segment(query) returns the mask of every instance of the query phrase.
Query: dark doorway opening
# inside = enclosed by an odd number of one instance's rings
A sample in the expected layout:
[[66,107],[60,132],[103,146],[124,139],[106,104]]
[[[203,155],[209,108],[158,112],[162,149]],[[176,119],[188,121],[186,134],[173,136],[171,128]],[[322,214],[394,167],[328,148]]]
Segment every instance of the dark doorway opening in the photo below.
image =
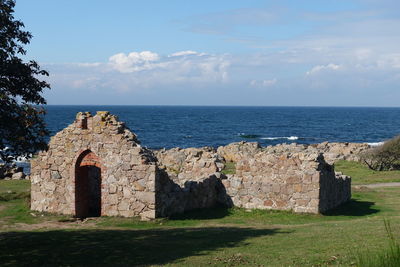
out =
[[91,165],[95,156],[92,152],[85,153],[80,160],[78,160],[76,168],[75,187],[75,205],[76,217],[80,218],[93,217],[97,217],[101,216],[101,168],[97,166],[97,161],[95,164]]

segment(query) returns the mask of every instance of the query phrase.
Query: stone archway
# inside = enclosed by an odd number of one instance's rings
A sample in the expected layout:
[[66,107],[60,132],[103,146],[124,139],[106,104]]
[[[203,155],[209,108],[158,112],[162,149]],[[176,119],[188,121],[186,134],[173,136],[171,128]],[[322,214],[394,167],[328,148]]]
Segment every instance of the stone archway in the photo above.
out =
[[76,217],[82,218],[89,217],[97,217],[101,216],[101,198],[102,170],[102,166],[98,157],[90,150],[86,150],[80,154],[76,162],[75,169],[75,213]]

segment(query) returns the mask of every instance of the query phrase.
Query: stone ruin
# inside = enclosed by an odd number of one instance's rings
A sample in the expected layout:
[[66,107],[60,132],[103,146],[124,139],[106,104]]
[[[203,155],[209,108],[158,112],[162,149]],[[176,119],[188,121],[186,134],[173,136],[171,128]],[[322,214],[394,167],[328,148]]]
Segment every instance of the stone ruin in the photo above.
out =
[[[119,216],[128,217],[139,216],[143,219],[152,219],[158,217],[164,217],[194,209],[211,207],[216,205],[235,206],[250,209],[264,209],[291,210],[295,212],[321,213],[333,208],[349,200],[351,196],[351,181],[350,177],[335,173],[333,166],[325,161],[321,149],[325,149],[325,153],[334,155],[332,160],[339,158],[327,143],[319,146],[289,145],[279,145],[262,148],[256,143],[235,143],[216,149],[210,147],[181,149],[177,148],[153,151],[141,146],[135,135],[117,117],[106,112],[99,112],[94,116],[87,112],[80,112],[72,124],[52,137],[47,151],[41,151],[31,162],[31,210],[73,215],[79,217],[104,216]],[[343,149],[347,149],[348,145],[339,144]],[[226,171],[227,166],[232,166],[230,172]],[[334,146],[334,151],[339,150]]]
[[334,172],[334,168],[324,160],[323,154],[316,148],[312,146],[300,145],[294,143],[289,145],[284,144],[262,148],[256,143],[250,143],[240,142],[217,148],[217,152],[226,160],[235,163],[235,169],[233,174],[228,174],[222,182],[235,207],[236,206],[251,209],[255,208],[260,209],[289,210],[301,213],[321,213],[347,202],[351,197],[351,178]]
[[36,158],[31,161],[31,210],[70,214],[80,217],[97,216],[140,216],[144,218],[155,218],[155,181],[158,174],[156,160],[151,152],[140,145],[135,135],[121,122],[107,112],[99,112],[93,117],[89,112],[77,114],[75,122],[51,138],[48,149],[39,153]]

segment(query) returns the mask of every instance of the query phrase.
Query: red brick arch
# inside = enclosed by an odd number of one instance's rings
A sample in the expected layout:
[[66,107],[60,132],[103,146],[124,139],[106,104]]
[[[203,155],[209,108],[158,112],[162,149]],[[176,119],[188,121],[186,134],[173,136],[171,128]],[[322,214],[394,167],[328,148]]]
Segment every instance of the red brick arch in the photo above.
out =
[[75,215],[78,217],[82,217],[101,216],[102,206],[102,194],[101,192],[104,169],[98,156],[90,150],[84,150],[78,157],[75,164]]
[[79,156],[76,162],[76,167],[89,166],[95,166],[102,169],[102,165],[100,161],[99,157],[90,150],[84,150]]

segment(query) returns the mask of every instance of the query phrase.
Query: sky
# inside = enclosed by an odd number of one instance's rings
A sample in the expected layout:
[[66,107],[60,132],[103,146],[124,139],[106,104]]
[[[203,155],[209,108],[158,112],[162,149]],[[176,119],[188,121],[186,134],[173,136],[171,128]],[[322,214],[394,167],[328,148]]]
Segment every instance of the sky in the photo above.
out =
[[27,48],[26,60],[34,59],[51,74],[47,79],[51,85],[51,90],[45,90],[44,95],[49,104],[110,105],[221,105],[268,106],[400,106],[400,11],[400,0],[299,0],[263,1],[255,0],[243,1],[235,0],[170,1],[86,0],[17,0],[14,16],[25,23],[25,29],[33,33],[33,38]]

